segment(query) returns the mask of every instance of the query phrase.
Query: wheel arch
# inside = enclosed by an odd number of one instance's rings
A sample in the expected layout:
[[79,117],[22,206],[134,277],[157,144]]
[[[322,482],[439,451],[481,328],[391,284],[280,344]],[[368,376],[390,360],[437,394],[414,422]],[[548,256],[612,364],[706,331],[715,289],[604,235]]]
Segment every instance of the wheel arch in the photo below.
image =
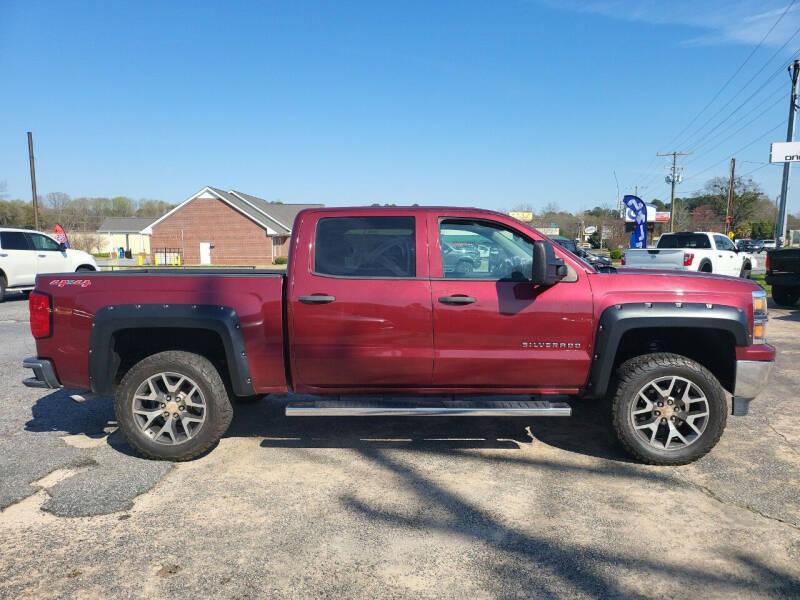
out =
[[93,272],[97,270],[93,265],[89,264],[81,264],[77,266],[75,270],[76,272],[81,271],[93,271]]
[[[707,258],[703,258],[698,265],[698,272],[704,272],[713,273],[713,266],[711,260]],[[704,267],[708,267],[708,271],[704,271]]]
[[90,339],[89,373],[92,392],[105,395],[114,395],[117,383],[133,364],[144,357],[167,350],[184,350],[205,356],[218,366],[224,379],[228,380],[235,395],[244,396],[255,394],[238,316],[232,308],[223,306],[170,304],[137,304],[106,306],[95,314]]
[[656,352],[671,352],[695,360],[710,370],[719,380],[726,389],[731,390],[735,379],[735,346],[746,346],[749,342],[749,327],[747,317],[743,311],[731,306],[682,303],[637,303],[616,305],[606,309],[601,316],[595,341],[595,348],[586,395],[599,398],[606,394],[617,367],[626,360],[638,355]]

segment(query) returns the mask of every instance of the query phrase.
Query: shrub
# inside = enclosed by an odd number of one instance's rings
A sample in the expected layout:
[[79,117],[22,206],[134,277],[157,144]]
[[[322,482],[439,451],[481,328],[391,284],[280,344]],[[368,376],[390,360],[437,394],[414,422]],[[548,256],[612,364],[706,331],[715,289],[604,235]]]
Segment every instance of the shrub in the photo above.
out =
[[283,265],[287,264],[288,260],[287,257],[276,257],[273,262],[274,264],[279,265]]
[[614,249],[610,251],[610,258],[613,260],[617,260],[621,259],[623,252],[622,250],[618,249]]

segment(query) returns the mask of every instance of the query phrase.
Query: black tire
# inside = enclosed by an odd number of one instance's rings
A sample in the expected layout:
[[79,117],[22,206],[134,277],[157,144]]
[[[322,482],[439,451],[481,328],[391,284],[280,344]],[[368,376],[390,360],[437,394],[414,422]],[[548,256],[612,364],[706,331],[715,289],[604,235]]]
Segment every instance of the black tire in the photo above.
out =
[[795,305],[800,297],[800,289],[786,286],[772,285],[772,296],[774,301],[778,306],[787,307],[791,307]]
[[751,279],[752,270],[752,266],[749,262],[745,262],[742,267],[741,271],[740,272],[740,277],[742,278]]
[[[681,355],[666,353],[653,353],[630,359],[621,365],[616,374],[616,390],[612,400],[612,420],[616,435],[623,447],[633,456],[645,464],[671,466],[690,463],[705,455],[717,444],[725,428],[728,408],[725,391],[713,374],[700,364]],[[707,402],[708,415],[700,433],[691,443],[670,449],[657,447],[644,438],[642,432],[651,430],[635,429],[633,412],[639,402],[639,392],[651,382],[661,377],[675,376],[688,381],[701,391]],[[647,415],[643,416],[662,423],[659,427],[672,426],[663,419]],[[682,423],[679,416],[675,424]]]
[[96,270],[95,269],[89,266],[81,265],[83,266],[79,266],[76,270],[76,272],[93,272]]
[[699,272],[708,273],[712,273],[712,267],[711,263],[707,262],[703,262],[700,266],[698,270]]
[[0,303],[4,302],[6,293],[6,281],[4,277],[5,276],[0,275]]
[[[129,444],[142,456],[153,459],[177,461],[189,460],[200,455],[217,443],[227,430],[232,419],[232,407],[223,381],[213,364],[203,356],[183,351],[165,351],[147,357],[136,364],[125,374],[117,390],[115,406],[116,419]],[[139,386],[149,378],[163,372],[176,373],[191,378],[197,385],[205,400],[205,420],[191,438],[174,445],[163,444],[152,439],[140,428],[133,415],[134,396]]]

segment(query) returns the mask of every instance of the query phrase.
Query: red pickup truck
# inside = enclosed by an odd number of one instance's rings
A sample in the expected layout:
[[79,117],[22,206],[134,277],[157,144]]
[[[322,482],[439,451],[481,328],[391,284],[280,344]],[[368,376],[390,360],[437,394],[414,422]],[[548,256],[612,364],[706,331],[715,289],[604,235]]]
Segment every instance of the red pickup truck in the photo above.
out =
[[[402,415],[563,416],[571,414],[566,398],[607,399],[616,433],[624,447],[637,458],[650,464],[685,464],[705,454],[718,442],[726,423],[729,393],[733,415],[746,414],[749,402],[764,388],[776,351],[765,342],[766,294],[753,282],[725,276],[628,269],[597,270],[535,230],[503,214],[473,209],[414,207],[390,208],[309,209],[297,214],[287,274],[263,271],[144,271],[40,276],[30,297],[30,320],[38,355],[23,362],[35,375],[24,382],[31,387],[64,387],[116,396],[116,417],[130,444],[146,457],[187,460],[207,450],[224,434],[232,418],[232,398],[288,391],[334,397],[288,404],[289,415]],[[492,401],[492,395],[522,395],[515,401]],[[459,400],[435,400],[446,395],[459,395]],[[367,396],[358,402],[341,397]]]

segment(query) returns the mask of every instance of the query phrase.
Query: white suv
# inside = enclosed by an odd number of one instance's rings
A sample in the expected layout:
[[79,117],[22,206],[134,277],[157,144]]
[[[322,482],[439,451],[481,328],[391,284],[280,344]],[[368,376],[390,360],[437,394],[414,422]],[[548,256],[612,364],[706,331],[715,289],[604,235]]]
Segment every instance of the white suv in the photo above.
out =
[[5,228],[0,228],[0,303],[4,300],[6,290],[30,291],[34,288],[36,274],[59,273],[81,271],[98,271],[97,263],[94,258],[86,252],[66,248],[47,235],[29,230]]

